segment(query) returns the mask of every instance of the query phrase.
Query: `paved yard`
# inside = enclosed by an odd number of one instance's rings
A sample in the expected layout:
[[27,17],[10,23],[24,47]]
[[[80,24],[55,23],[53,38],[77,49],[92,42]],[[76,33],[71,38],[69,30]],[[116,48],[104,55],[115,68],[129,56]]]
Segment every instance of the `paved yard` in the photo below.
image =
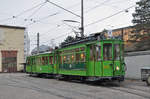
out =
[[150,87],[147,87],[145,83],[140,81],[127,80],[119,85],[115,83],[101,84],[102,83],[91,84],[83,83],[75,81],[58,81],[54,79],[47,78],[43,78],[31,77],[26,74],[21,73],[17,73],[15,74],[0,74],[0,99],[150,99]]

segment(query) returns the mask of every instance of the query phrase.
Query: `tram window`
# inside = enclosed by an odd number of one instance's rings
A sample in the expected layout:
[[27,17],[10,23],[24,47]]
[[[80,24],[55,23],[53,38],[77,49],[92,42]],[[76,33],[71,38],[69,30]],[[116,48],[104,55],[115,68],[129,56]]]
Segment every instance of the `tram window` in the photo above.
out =
[[37,58],[37,64],[40,65],[40,58]]
[[33,65],[37,64],[36,63],[36,59],[34,57],[33,61]]
[[80,60],[81,62],[85,62],[85,53],[81,53],[80,56]]
[[63,56],[60,56],[60,64],[64,63],[63,62]]
[[39,58],[40,62],[40,65],[42,65],[42,58]]
[[110,43],[105,43],[103,46],[103,54],[104,60],[112,60],[112,44]]
[[75,52],[75,48],[74,50],[73,48],[71,53],[74,53]]
[[42,57],[42,65],[44,65],[44,57]]
[[28,64],[26,65],[30,65],[30,62],[28,58],[26,63]]
[[71,55],[71,62],[74,62],[75,56],[73,55]]
[[94,61],[94,51],[95,53],[94,48],[95,50],[94,46],[90,46],[90,60],[93,61]]
[[114,47],[114,60],[120,60],[120,45],[119,44],[115,44]]
[[53,64],[53,57],[51,56],[49,56],[49,64]]
[[32,58],[32,65],[34,65],[34,58]]
[[79,48],[76,48],[75,51],[78,52],[79,52]]
[[66,63],[66,56],[63,56],[63,63]]
[[28,60],[30,61],[30,65],[32,65],[32,59]]
[[80,50],[81,51],[85,51],[85,47],[81,47]]
[[80,53],[76,53],[76,62],[79,62],[80,60]]
[[96,46],[96,60],[99,61],[101,60],[101,46]]
[[71,63],[71,60],[70,55],[67,55],[66,57],[66,61],[67,63]]
[[124,44],[122,44],[121,47],[121,60],[124,60]]
[[54,56],[54,62],[56,65],[57,60],[57,56]]
[[46,55],[45,60],[45,65],[48,65],[48,57]]

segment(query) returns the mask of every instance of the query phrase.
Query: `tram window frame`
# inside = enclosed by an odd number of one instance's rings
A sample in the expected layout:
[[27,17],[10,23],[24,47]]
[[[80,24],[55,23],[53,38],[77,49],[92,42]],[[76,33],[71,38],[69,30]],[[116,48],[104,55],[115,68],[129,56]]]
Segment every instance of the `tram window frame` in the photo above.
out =
[[80,50],[79,48],[75,48],[75,51],[76,53],[81,51]]
[[30,59],[31,65],[33,65],[33,61],[32,58]]
[[42,65],[45,65],[44,58],[45,60],[44,56],[41,57],[42,61]]
[[71,63],[74,63],[75,62],[75,58],[76,58],[74,53],[70,55],[72,56],[70,57],[71,59]]
[[96,61],[101,61],[102,60],[101,55],[101,46],[100,45],[96,45],[95,48],[96,52],[95,50],[96,54]]
[[72,55],[68,54],[70,55],[66,55],[66,63],[71,63],[71,57],[70,56]]
[[53,64],[53,56],[49,56],[49,64]]
[[55,54],[54,59],[54,64],[58,64],[56,63],[57,59],[57,56]]
[[85,51],[85,47],[80,47],[80,51]]
[[40,56],[40,65],[42,65],[42,58]]
[[48,56],[45,56],[45,62],[44,60],[46,66],[47,64],[48,66]]
[[35,65],[35,58],[30,59],[32,60],[32,65]]
[[66,55],[61,56],[63,57],[63,61],[62,59],[63,64],[66,63]]
[[76,53],[75,56],[75,60],[76,62],[80,62],[80,53]]
[[31,65],[29,63],[29,59],[27,57],[27,62],[26,60],[27,65]]
[[61,54],[60,59],[60,64],[63,64],[63,56]]
[[[81,52],[83,53],[80,53],[80,62],[85,62],[86,58],[86,56],[85,52]],[[83,54],[83,59],[81,55]]]
[[95,49],[94,45],[91,45],[90,48],[90,61],[94,61],[95,59],[95,54],[94,51],[95,53]]
[[[121,56],[121,50],[120,49],[121,47],[120,47],[120,44],[114,44],[114,60],[120,60],[121,57],[120,56]],[[116,46],[118,46],[116,47]],[[118,47],[118,48],[117,47]],[[116,48],[117,48],[117,49]],[[119,50],[118,50],[119,49]]]
[[121,44],[121,60],[124,60],[124,44]]
[[40,57],[37,57],[37,65],[41,65],[41,62]]
[[[103,60],[106,61],[111,61],[113,58],[113,53],[112,55],[113,48],[113,44],[111,43],[104,43],[103,46]],[[109,45],[109,46],[108,47],[108,45]],[[111,47],[110,48],[110,46],[111,46]],[[111,50],[110,51],[110,49],[111,49]],[[111,57],[110,58],[110,56],[111,56]]]

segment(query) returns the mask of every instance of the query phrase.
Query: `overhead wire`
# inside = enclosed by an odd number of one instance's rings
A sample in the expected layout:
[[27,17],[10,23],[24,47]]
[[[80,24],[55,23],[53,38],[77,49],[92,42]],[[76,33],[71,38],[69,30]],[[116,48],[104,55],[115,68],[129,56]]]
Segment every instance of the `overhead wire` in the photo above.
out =
[[[124,11],[120,11],[116,13],[105,18],[99,20],[86,25],[84,26],[86,27],[97,23],[107,19],[119,14],[120,13]],[[107,1],[109,0],[104,0]],[[54,15],[49,15],[52,16]],[[38,21],[40,21],[39,19]],[[53,3],[52,2],[52,4],[53,4]],[[97,8],[97,7],[96,6],[96,8]],[[94,7],[94,9],[95,9],[95,8]],[[128,7],[128,9],[129,9],[129,8]],[[44,19],[45,19],[45,18],[44,17]],[[37,22],[37,21],[36,20],[36,22]],[[66,35],[66,34],[65,33],[65,35]],[[61,36],[62,38],[62,35]],[[59,38],[60,38],[60,37],[59,36]]]
[[41,5],[40,6],[40,7],[34,11],[31,15],[30,15],[25,19],[27,20],[38,12],[47,2],[45,2]]
[[86,11],[85,10],[85,14],[86,14],[95,9],[104,5],[106,2],[107,2],[112,0],[105,0],[105,1],[97,5]]
[[75,13],[71,11],[66,9],[67,8],[62,7],[55,3],[48,0],[46,1],[53,5],[64,10],[65,11],[70,13],[76,16],[81,18],[81,16],[76,14]]
[[110,18],[119,14],[125,11],[126,10],[127,10],[136,6],[137,5],[133,5],[125,9],[111,15],[106,17],[93,22],[86,25],[84,26],[87,27],[94,24],[98,23]]
[[[40,23],[44,24],[42,21],[43,20],[44,20],[52,16],[51,14],[42,18],[37,19],[39,20],[34,20],[32,23],[28,24],[30,25],[37,23],[35,22],[38,21],[38,23]],[[79,3],[73,5],[69,7],[68,8],[70,9],[77,6]],[[55,13],[56,15],[61,13],[63,12],[59,12],[59,11]],[[50,24],[51,23],[46,23],[46,24]]]
[[[54,15],[56,15],[62,12],[57,12],[54,14],[52,14],[45,17],[41,18],[35,22],[32,23],[27,26],[29,26],[37,22],[41,22],[41,21],[50,17]],[[58,26],[56,28],[50,29],[48,32],[47,30],[47,34],[50,30],[53,30],[57,28],[58,28]],[[72,6],[73,7],[79,4],[79,3],[76,4]],[[65,36],[66,34],[65,35],[61,35],[61,36]],[[71,8],[70,6],[69,8]]]
[[51,14],[45,17],[41,18],[37,20],[35,20],[31,23],[25,26],[28,27],[34,24],[46,19],[53,16],[57,15],[59,13],[53,13],[55,14]]
[[[105,1],[111,1],[109,0],[105,0],[104,2],[100,4],[101,5],[105,3],[107,2]],[[93,9],[97,8],[99,5],[95,6]],[[59,38],[66,35],[67,34],[59,36]],[[90,11],[91,11],[90,9],[87,13]]]
[[[43,2],[39,4],[34,6],[34,7],[28,9],[23,11],[20,13],[14,16],[13,16],[0,20],[0,22],[2,22],[14,19],[24,14],[25,13],[29,12],[30,11],[43,4]],[[44,1],[44,3],[45,3],[45,2]]]
[[39,4],[34,6],[33,7],[23,11],[23,12],[20,13],[15,16],[18,17],[24,14],[25,13],[26,13],[40,6],[41,5],[45,4],[47,2],[43,2]]
[[[35,20],[35,22],[28,24],[27,27],[32,25],[38,22],[39,24],[39,22],[43,24],[46,24],[44,23],[41,21],[44,20],[52,16],[54,16],[50,14],[50,15],[47,16],[39,19],[37,20]],[[75,4],[67,8],[72,8],[78,5],[80,3],[76,3],[78,4]],[[60,12],[56,12],[55,15],[62,13]],[[45,32],[49,33],[47,32],[51,30],[51,29],[49,29],[49,30]],[[56,28],[53,29],[52,30],[56,29],[58,27],[57,25]],[[47,23],[47,24],[51,24],[52,23]],[[44,34],[45,34],[45,33],[44,32]]]
[[54,40],[59,39],[71,33],[67,33],[62,35],[61,35],[53,38],[47,41],[41,42],[42,43],[46,43],[51,40],[53,39]]

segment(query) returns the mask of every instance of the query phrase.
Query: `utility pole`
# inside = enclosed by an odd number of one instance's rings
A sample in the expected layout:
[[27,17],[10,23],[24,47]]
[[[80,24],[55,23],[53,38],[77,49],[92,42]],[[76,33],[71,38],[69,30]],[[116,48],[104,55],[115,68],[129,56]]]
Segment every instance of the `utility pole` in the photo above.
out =
[[83,0],[81,0],[81,37],[84,37],[84,4]]
[[39,33],[37,33],[37,54],[39,54]]
[[76,14],[73,12],[69,10],[64,8],[65,7],[60,6],[55,3],[51,2],[50,0],[46,0],[46,1],[59,8],[63,9],[63,10],[72,14],[76,16],[81,18],[81,28],[80,26],[81,33],[81,37],[84,37],[84,4],[83,0],[81,0],[81,16]]

